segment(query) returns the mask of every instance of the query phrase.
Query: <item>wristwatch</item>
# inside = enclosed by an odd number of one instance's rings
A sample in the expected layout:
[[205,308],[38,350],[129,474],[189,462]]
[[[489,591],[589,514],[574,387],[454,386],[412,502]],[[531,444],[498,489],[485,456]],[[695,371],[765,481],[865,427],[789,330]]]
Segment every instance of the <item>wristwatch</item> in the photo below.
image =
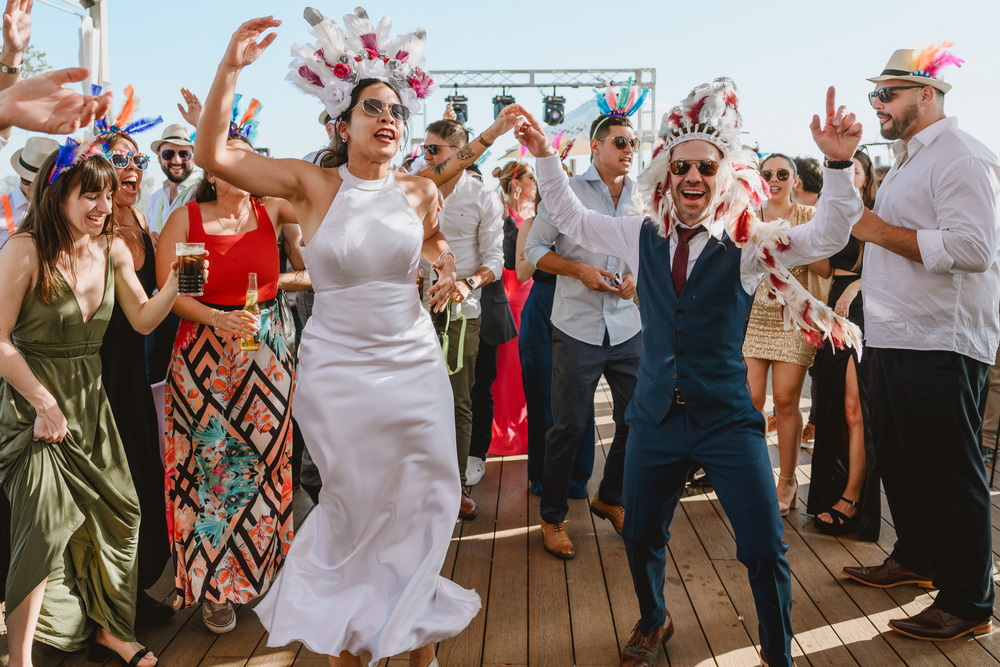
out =
[[23,65],[12,66],[8,66],[0,63],[0,72],[7,74],[17,74],[21,73]]
[[476,288],[476,284],[474,278],[470,276],[470,277],[465,278],[464,281],[466,283],[470,290],[470,292],[475,290]]

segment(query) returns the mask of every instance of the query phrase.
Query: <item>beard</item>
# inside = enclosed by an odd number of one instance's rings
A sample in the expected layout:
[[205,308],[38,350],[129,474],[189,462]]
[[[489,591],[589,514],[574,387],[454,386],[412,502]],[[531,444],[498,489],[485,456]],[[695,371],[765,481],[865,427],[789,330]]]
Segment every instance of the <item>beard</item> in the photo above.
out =
[[183,183],[193,172],[194,167],[192,162],[187,162],[180,174],[175,175],[168,165],[160,165],[168,181],[177,184]]
[[889,124],[882,126],[880,132],[883,137],[888,140],[896,140],[906,135],[908,130],[916,123],[918,115],[918,104],[912,104],[904,109],[901,113],[895,116],[890,116],[891,120]]

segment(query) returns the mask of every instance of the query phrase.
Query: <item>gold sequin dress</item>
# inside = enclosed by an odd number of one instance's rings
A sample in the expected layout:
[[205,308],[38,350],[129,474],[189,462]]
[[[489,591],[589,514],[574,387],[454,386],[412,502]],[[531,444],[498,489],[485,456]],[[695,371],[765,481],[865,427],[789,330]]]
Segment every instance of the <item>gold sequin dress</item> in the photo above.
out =
[[[768,290],[762,280],[756,291],[743,346],[743,357],[786,362],[808,367],[812,365],[816,349],[807,343],[802,333],[796,329],[785,331],[779,303],[769,297]],[[813,217],[816,208],[796,203],[789,218],[792,227],[806,222]],[[803,286],[807,287],[808,266],[790,267],[790,272]]]

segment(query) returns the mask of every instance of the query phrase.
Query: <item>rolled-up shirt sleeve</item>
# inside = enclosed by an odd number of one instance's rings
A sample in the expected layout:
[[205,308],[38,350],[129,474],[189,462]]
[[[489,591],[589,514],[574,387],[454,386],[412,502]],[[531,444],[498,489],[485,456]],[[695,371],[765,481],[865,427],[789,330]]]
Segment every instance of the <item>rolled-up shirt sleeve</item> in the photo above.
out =
[[977,273],[986,271],[993,263],[997,251],[998,235],[998,195],[1000,191],[997,174],[992,165],[979,158],[968,157],[945,169],[933,185],[934,213],[938,228],[917,230],[917,241],[924,267],[932,274],[955,273]]
[[527,238],[525,244],[525,259],[533,266],[537,268],[538,261],[547,254],[552,251],[559,233],[553,224],[545,209],[543,201],[538,207]]
[[503,263],[503,207],[498,197],[493,193],[488,193],[483,208],[483,217],[479,228],[478,239],[482,261],[482,266],[489,268],[494,274],[494,280],[498,280],[502,277]]
[[786,267],[799,266],[830,257],[846,246],[849,240],[851,228],[861,217],[864,207],[862,200],[853,185],[853,169],[838,170],[824,168],[823,183],[823,192],[818,202],[814,216],[809,222],[797,226],[789,230],[790,247],[778,257]]
[[[615,217],[585,208],[570,188],[567,178],[557,154],[548,157],[536,159],[536,174],[546,214],[551,226],[592,252],[622,258],[634,272],[638,266],[638,241],[644,216],[629,216]],[[535,233],[536,220],[529,236],[529,243]]]

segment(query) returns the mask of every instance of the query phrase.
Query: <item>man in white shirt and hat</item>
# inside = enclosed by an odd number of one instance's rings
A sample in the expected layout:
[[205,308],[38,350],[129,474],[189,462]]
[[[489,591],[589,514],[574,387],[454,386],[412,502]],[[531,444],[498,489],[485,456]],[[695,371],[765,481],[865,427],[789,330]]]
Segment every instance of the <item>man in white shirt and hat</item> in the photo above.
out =
[[160,139],[151,143],[151,150],[157,154],[159,163],[166,178],[161,189],[151,195],[145,213],[154,240],[158,238],[159,233],[170,214],[192,199],[197,179],[194,174],[192,131],[184,124],[172,124],[165,128]]
[[0,196],[0,211],[3,215],[4,223],[0,228],[0,244],[4,243],[14,232],[24,215],[29,203],[31,187],[41,165],[49,155],[58,149],[58,142],[48,137],[30,137],[23,148],[15,152],[11,158],[11,164],[15,172],[20,178],[19,186],[10,192]]

